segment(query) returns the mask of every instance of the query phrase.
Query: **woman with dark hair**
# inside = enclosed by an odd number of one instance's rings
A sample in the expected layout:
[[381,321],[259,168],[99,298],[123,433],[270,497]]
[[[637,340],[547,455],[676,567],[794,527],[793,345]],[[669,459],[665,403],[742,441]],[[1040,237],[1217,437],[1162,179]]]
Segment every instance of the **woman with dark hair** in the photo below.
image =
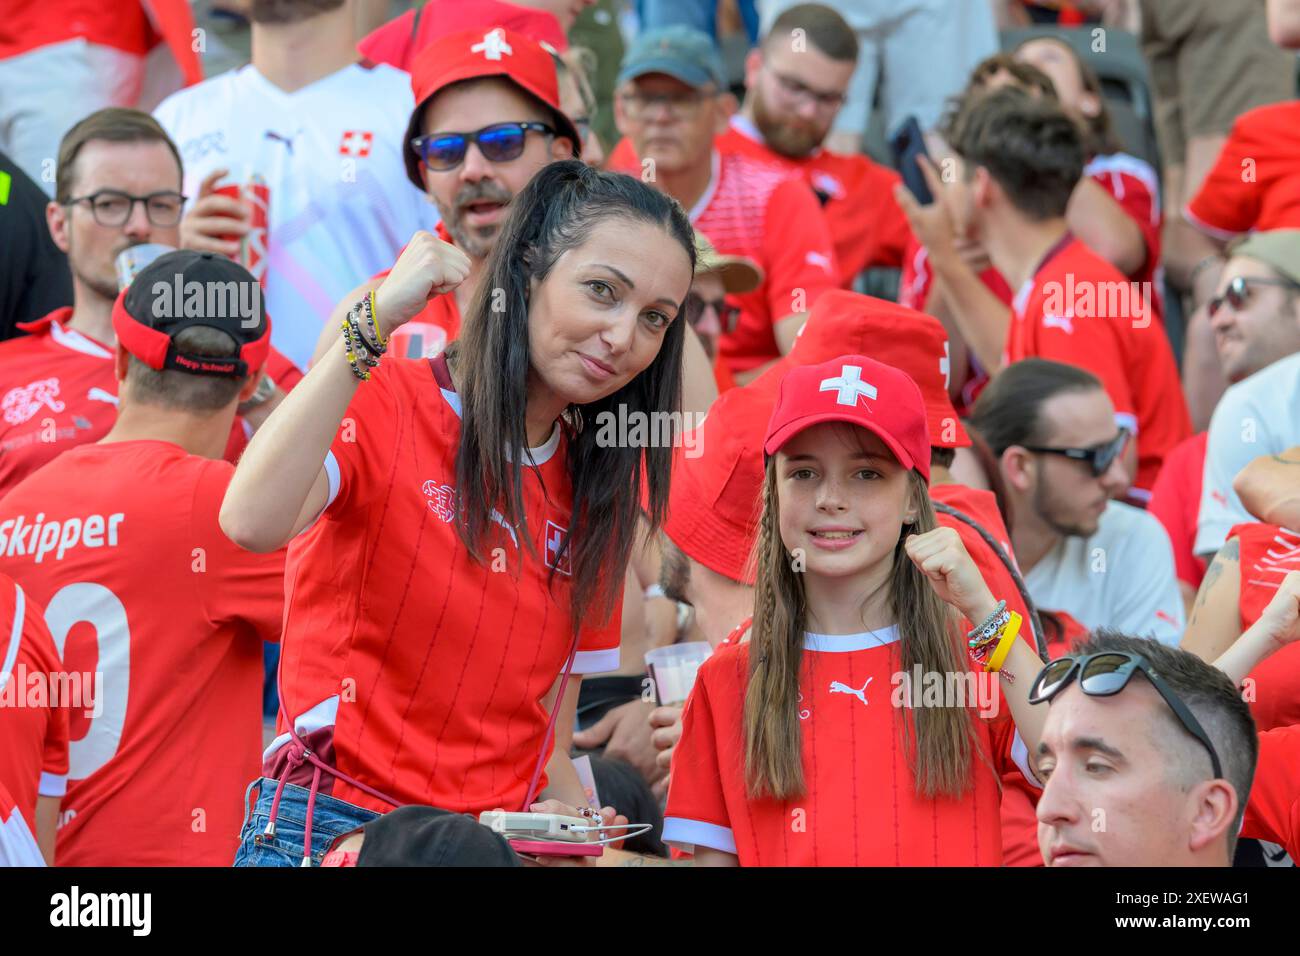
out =
[[437,359],[380,358],[389,334],[468,274],[464,253],[424,232],[414,237],[382,285],[347,314],[339,345],[325,355],[269,419],[242,459],[221,510],[222,529],[245,548],[266,552],[289,543],[279,736],[266,751],[262,778],[253,783],[237,862],[287,866],[319,861],[331,840],[399,804],[423,804],[458,813],[536,808],[573,813],[587,801],[567,751],[581,673],[613,670],[618,664],[619,602],[644,486],[650,520],[656,527],[666,505],[671,449],[609,440],[603,421],[660,420],[679,404],[683,333],[679,315],[695,267],[692,230],[680,205],[640,181],[568,161],[548,165],[517,196],[459,340]]

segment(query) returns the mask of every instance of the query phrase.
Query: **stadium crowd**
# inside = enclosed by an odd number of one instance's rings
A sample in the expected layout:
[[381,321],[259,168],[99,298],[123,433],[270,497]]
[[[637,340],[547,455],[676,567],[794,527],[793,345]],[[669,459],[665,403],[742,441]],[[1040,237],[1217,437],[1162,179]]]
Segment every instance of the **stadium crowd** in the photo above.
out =
[[[730,866],[1291,866],[1300,844],[1300,0],[835,0],[599,0],[234,0],[16,1],[0,30],[0,866],[717,865]],[[493,810],[577,819],[580,831],[557,843],[530,833],[534,820],[484,826]]]

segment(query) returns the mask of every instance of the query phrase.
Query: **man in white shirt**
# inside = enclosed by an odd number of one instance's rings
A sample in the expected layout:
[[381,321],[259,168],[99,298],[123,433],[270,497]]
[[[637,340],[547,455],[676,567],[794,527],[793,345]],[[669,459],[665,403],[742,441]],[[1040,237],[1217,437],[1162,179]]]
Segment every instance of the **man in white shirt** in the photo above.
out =
[[[186,219],[185,246],[230,255],[239,254],[239,238],[246,236],[255,249],[264,248],[266,305],[273,320],[273,343],[295,363],[305,368],[323,325],[336,304],[361,280],[390,265],[414,232],[435,227],[438,214],[406,177],[402,158],[407,121],[414,105],[408,74],[393,67],[356,62],[353,0],[252,0],[252,63],[173,95],[154,114],[180,148],[185,167],[185,189],[199,213]],[[250,210],[241,202],[212,192],[223,181],[243,184],[252,175],[266,183],[266,234],[250,223]]]
[[1214,411],[1209,428],[1201,502],[1194,549],[1197,555],[1211,557],[1222,547],[1233,524],[1258,520],[1246,511],[1233,487],[1233,480],[1244,467],[1261,455],[1278,454],[1300,443],[1300,352],[1272,364],[1228,388]]
[[1168,535],[1153,515],[1111,499],[1127,489],[1130,479],[1122,455],[1130,436],[1116,425],[1113,406],[1097,377],[1080,368],[1033,357],[1008,366],[988,386],[977,401],[971,421],[995,457],[1015,554],[1031,597],[1040,608],[1064,611],[1090,629],[1105,626],[1177,646],[1186,621]]

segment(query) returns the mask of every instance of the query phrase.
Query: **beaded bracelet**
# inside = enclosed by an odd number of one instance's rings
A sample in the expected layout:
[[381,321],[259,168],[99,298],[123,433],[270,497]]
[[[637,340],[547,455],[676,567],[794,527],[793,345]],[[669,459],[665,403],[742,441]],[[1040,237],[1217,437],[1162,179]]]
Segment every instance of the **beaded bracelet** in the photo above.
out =
[[341,321],[341,330],[346,357],[355,376],[362,381],[369,381],[371,374],[368,367],[364,369],[358,362],[358,351],[366,365],[370,365],[369,361],[370,357],[364,348],[358,348],[353,339],[354,330],[346,317]]
[[1009,619],[1006,600],[1001,600],[980,625],[968,632],[968,647],[976,648],[990,641],[1006,624]]
[[1010,683],[1014,683],[1014,675],[1002,672],[1002,668],[1017,637],[1023,620],[1018,613],[1012,612],[1010,618],[992,655],[984,666],[985,672],[997,672]]
[[[386,348],[388,341],[379,331],[377,317],[377,311],[375,290],[371,290],[363,302],[366,308],[366,317],[373,344],[372,350],[382,355]],[[366,342],[367,346],[371,348],[371,342]]]

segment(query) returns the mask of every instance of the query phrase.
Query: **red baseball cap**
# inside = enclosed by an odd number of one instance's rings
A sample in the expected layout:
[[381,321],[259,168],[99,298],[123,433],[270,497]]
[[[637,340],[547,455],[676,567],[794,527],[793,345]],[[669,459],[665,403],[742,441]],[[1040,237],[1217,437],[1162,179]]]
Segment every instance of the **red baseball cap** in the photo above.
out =
[[411,83],[416,105],[409,121],[403,145],[403,155],[408,178],[421,190],[425,189],[420,173],[420,159],[410,142],[421,134],[422,116],[428,101],[445,87],[465,80],[497,76],[505,77],[549,110],[558,133],[572,141],[575,157],[581,152],[581,138],[576,127],[560,108],[557,70],[551,49],[526,35],[499,26],[444,35],[415,56],[411,69]]
[[773,455],[789,440],[808,427],[827,422],[844,422],[857,425],[878,436],[905,468],[918,470],[928,483],[930,478],[930,438],[924,403],[918,386],[905,372],[862,355],[843,355],[828,362],[791,368],[782,379],[763,447],[766,455]]
[[429,44],[446,35],[474,29],[485,30],[498,25],[545,43],[562,52],[567,49],[567,39],[558,19],[548,11],[520,6],[500,0],[431,0],[422,7],[411,10],[377,28],[359,42],[358,50],[372,62],[388,64],[409,72],[413,61]]
[[669,500],[663,531],[689,558],[732,580],[753,585],[754,579],[749,559],[757,533],[765,471],[762,449],[765,432],[775,400],[775,392],[738,387],[722,394],[710,407],[703,423],[696,429],[699,456],[688,455],[684,446],[675,449]]
[[920,389],[925,406],[932,446],[951,448],[971,446],[971,441],[949,397],[950,358],[947,332],[937,318],[883,299],[837,289],[819,296],[788,356],[782,360],[792,366],[825,362],[846,352],[867,355],[908,374]]

